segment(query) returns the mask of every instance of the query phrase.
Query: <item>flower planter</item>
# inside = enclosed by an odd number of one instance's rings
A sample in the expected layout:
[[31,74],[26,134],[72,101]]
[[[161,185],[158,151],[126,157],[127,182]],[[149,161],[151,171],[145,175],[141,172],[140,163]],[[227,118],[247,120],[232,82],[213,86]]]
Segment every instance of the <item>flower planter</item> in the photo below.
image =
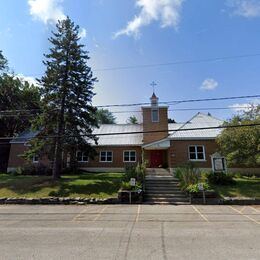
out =
[[118,193],[118,200],[122,203],[142,203],[143,199],[143,191],[141,190],[130,190],[132,191],[126,190],[119,190]]

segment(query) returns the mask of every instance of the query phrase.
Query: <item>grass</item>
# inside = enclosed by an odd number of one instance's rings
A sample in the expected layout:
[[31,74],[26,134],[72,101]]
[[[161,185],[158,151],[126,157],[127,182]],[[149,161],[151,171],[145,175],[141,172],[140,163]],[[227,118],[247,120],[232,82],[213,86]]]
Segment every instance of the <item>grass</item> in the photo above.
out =
[[233,185],[216,185],[212,187],[214,190],[218,192],[221,197],[243,197],[260,198],[260,178],[258,177],[247,177],[243,176],[245,177],[235,177],[234,179],[236,183]]
[[49,197],[71,197],[94,198],[108,198],[117,197],[117,192],[120,187],[123,174],[119,173],[84,173],[86,174],[62,176],[60,180],[53,182],[50,176],[15,176],[4,174],[0,174],[0,197],[30,197],[34,198]]

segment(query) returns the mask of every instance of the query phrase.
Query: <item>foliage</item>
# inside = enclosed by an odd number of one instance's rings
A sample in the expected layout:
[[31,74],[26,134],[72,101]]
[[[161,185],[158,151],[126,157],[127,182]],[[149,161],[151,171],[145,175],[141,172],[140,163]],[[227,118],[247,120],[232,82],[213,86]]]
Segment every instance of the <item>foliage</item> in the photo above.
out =
[[210,173],[209,173],[207,177],[208,177],[208,181],[210,184],[223,185],[228,185],[235,184],[235,182],[232,176],[226,173],[222,172],[212,172]]
[[[52,45],[50,49],[50,53],[45,55],[46,59],[43,63],[46,67],[46,71],[44,76],[39,81],[42,87],[42,112],[34,122],[34,127],[39,130],[39,134],[31,143],[31,153],[44,150],[49,156],[53,158],[53,178],[56,179],[60,176],[62,165],[62,152],[65,150],[69,151],[71,167],[76,167],[76,150],[84,150],[89,157],[93,157],[95,151],[92,147],[91,143],[97,143],[97,137],[92,134],[94,127],[97,127],[96,114],[96,108],[92,106],[93,90],[94,84],[97,80],[93,76],[91,69],[86,63],[89,59],[88,52],[83,49],[84,45],[80,44],[79,29],[68,17],[66,19],[57,23],[56,27],[56,31],[49,40]],[[31,156],[30,151],[27,156]]]
[[137,181],[135,186],[131,186],[129,181],[123,181],[121,184],[121,189],[124,190],[130,191],[131,190],[135,190],[142,189],[142,183],[138,181]]
[[100,108],[102,109],[97,109],[96,113],[96,117],[99,125],[102,124],[115,124],[116,122],[116,117],[113,115],[114,114],[107,109],[104,109]]
[[[0,116],[0,136],[5,136],[7,137],[16,135],[27,129],[31,126],[31,120],[40,107],[40,95],[38,87],[35,86],[21,80],[14,75],[5,73],[0,76],[0,110],[3,111],[3,110],[7,111]],[[26,111],[24,110],[33,110],[34,113]]]
[[[189,184],[185,190],[190,193],[196,193],[200,191],[198,187],[198,184],[190,184],[190,186]],[[210,187],[208,183],[204,182],[202,182],[203,188],[205,190],[209,190]]]
[[127,120],[127,123],[132,124],[138,124],[138,120],[135,115],[130,116]]
[[198,169],[194,167],[193,166],[192,164],[188,163],[176,169],[176,171],[175,176],[180,180],[180,184],[183,190],[185,190],[189,185],[198,183],[200,178],[200,173]]
[[[239,166],[237,165],[248,167],[260,167],[260,126],[252,126],[250,127],[228,128],[222,131],[221,135],[217,138],[217,142],[220,148],[221,153],[226,157],[229,166]],[[225,126],[241,125],[250,124],[260,124],[260,105],[256,106],[258,107],[252,106],[251,111],[245,112],[241,115],[237,115],[232,118],[227,122],[224,123]]]
[[8,69],[8,61],[7,60],[2,53],[1,49],[0,52],[0,72]]
[[136,165],[129,165],[125,167],[125,174],[123,180],[129,182],[131,178],[135,178],[137,181],[142,182],[143,182],[145,177],[146,171],[146,164],[144,161],[143,163],[139,163]]
[[168,123],[176,123],[176,121],[174,119],[168,118]]

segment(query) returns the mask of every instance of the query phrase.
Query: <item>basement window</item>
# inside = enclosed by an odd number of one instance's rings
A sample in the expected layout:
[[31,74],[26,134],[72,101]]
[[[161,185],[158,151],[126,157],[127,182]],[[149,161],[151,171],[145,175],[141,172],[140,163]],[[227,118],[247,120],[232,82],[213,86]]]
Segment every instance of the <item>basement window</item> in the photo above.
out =
[[189,160],[194,161],[204,161],[206,160],[205,155],[205,150],[204,146],[195,145],[193,146],[189,146]]

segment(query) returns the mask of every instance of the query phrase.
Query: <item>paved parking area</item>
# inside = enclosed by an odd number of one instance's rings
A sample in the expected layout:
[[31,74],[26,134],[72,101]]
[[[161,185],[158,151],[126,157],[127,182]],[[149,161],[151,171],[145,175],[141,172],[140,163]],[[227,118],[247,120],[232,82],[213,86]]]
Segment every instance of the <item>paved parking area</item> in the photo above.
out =
[[260,259],[260,206],[208,206],[194,205],[177,206],[167,205],[99,205],[77,206],[50,206],[40,205],[34,206],[0,205],[0,259],[96,259],[165,259]]

